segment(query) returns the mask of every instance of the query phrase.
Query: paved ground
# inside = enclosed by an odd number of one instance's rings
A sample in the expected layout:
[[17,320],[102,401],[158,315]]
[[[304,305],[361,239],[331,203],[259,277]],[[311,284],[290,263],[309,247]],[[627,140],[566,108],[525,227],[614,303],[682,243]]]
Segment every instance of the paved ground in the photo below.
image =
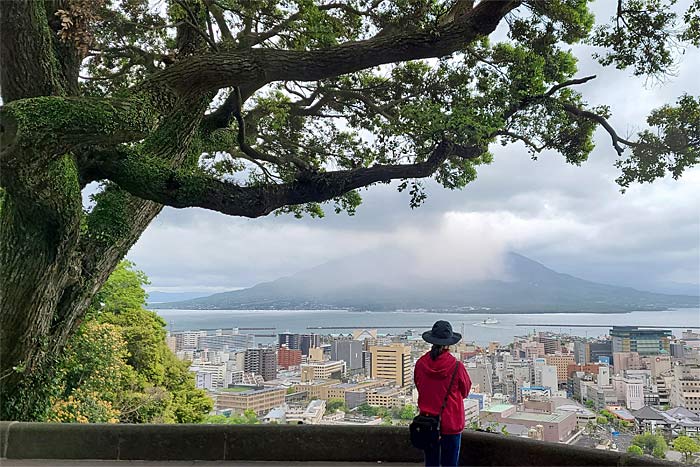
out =
[[420,464],[386,463],[369,463],[317,462],[263,462],[241,461],[157,461],[153,462],[147,461],[127,461],[71,460],[32,460],[0,459],[0,466],[5,467],[67,467],[71,466],[82,467],[244,467],[289,466],[342,467],[348,466],[373,467],[384,465],[391,467],[415,467]]

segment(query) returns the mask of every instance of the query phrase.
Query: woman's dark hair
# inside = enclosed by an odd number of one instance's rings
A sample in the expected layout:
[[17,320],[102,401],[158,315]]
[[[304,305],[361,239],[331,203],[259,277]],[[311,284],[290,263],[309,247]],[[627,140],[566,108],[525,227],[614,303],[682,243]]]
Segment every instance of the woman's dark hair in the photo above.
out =
[[444,350],[446,346],[435,344],[433,344],[431,349],[430,352],[430,356],[432,360],[436,360],[439,356]]

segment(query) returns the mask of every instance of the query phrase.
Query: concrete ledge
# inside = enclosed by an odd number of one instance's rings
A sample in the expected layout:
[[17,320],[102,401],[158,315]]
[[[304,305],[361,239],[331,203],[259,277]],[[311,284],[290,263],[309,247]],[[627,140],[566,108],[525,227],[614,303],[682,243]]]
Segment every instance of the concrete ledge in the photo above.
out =
[[[423,454],[409,444],[407,428],[378,426],[266,425],[136,425],[112,424],[59,424],[0,422],[0,454],[7,459],[71,459],[167,461],[284,461],[421,463]],[[480,432],[463,432],[460,464],[476,466],[646,466],[659,465],[678,466],[679,464],[625,454],[590,449]]]

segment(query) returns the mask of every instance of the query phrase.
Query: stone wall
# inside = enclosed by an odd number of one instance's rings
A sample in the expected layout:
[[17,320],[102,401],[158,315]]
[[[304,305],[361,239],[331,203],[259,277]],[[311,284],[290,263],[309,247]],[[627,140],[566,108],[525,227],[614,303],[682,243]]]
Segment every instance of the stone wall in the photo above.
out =
[[[340,462],[422,462],[422,453],[409,445],[407,429],[402,427],[367,426],[275,425],[142,425],[106,424],[59,424],[0,422],[0,457],[11,459],[58,459],[147,460],[155,461],[178,460],[315,461]],[[680,465],[672,463],[662,463],[654,459],[530,440],[480,432],[464,432],[462,442],[461,464],[475,466],[623,466]]]

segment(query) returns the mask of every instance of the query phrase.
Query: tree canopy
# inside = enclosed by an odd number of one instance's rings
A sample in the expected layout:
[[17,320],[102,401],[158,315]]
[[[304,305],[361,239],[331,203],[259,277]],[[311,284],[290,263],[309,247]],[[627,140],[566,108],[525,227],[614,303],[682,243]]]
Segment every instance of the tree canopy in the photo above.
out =
[[700,452],[700,445],[697,441],[690,437],[685,435],[683,435],[676,438],[672,443],[673,449],[684,454],[685,461],[689,463],[694,453]]
[[662,435],[653,434],[653,433],[646,432],[635,436],[632,441],[632,444],[639,447],[646,454],[650,454],[657,458],[665,458],[665,454],[668,448],[665,440]]
[[[692,0],[682,9],[672,0],[619,0],[611,18],[594,18],[587,0],[403,0],[284,1],[212,0],[50,0],[46,1],[11,0],[0,2],[0,84],[2,96],[0,139],[0,277],[4,286],[0,301],[0,394],[14,394],[26,383],[22,371],[47,365],[47,357],[60,351],[74,333],[101,285],[163,206],[204,208],[235,216],[258,217],[275,212],[321,216],[326,202],[337,212],[354,213],[361,201],[360,188],[395,180],[414,208],[426,198],[420,179],[431,177],[448,189],[460,189],[476,178],[476,167],[491,162],[493,145],[522,144],[534,157],[546,150],[560,153],[568,164],[582,164],[592,151],[594,130],[606,131],[616,156],[621,188],[669,175],[676,178],[697,162],[700,137],[700,98],[685,93],[652,112],[637,134],[621,136],[607,120],[614,110],[606,103],[590,104],[581,92],[594,77],[576,75],[581,43],[592,46],[600,63],[658,80],[672,73],[683,48],[700,45],[700,0]],[[84,210],[80,192],[92,182],[101,185],[90,209]],[[23,420],[28,414],[3,410],[3,416]]]

